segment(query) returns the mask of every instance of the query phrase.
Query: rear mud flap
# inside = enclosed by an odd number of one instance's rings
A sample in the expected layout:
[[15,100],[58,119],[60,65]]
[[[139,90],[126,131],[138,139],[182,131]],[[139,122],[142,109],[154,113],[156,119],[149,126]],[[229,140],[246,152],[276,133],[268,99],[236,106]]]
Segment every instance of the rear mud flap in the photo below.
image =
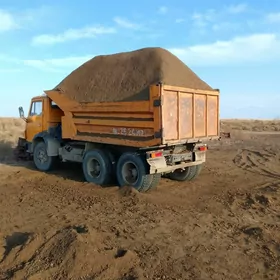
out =
[[159,157],[157,158],[151,158],[147,159],[147,161],[150,167],[150,174],[161,173],[157,171],[159,170],[162,170],[166,168],[167,166],[166,162],[164,157]]

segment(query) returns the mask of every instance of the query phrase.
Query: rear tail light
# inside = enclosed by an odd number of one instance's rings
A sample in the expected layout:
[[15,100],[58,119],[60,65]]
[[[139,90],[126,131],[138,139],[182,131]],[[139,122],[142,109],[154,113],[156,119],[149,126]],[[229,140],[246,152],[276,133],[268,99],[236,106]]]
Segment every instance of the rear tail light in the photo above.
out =
[[150,155],[150,158],[156,158],[164,156],[163,155],[163,151],[154,151],[156,152],[152,152],[148,155]]
[[197,148],[199,149],[197,150],[202,151],[207,151],[207,146],[201,146]]

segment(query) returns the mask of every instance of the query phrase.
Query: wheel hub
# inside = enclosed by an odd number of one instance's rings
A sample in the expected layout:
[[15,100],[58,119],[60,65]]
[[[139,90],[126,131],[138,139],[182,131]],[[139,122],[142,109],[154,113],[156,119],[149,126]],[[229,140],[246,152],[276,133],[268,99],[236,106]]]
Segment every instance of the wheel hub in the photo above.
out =
[[38,160],[42,163],[43,163],[47,162],[48,158],[46,151],[42,149],[40,149],[37,156]]
[[128,162],[123,166],[122,171],[122,173],[123,177],[128,184],[134,184],[138,179],[138,170],[134,163],[130,162]]
[[100,176],[101,172],[101,168],[100,164],[96,159],[92,159],[88,164],[88,168],[89,172],[92,177],[97,178]]

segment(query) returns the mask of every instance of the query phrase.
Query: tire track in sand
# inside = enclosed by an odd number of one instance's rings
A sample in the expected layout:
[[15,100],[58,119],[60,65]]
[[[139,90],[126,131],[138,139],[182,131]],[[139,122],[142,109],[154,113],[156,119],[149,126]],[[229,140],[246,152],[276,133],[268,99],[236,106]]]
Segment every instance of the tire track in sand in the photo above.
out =
[[268,150],[258,151],[247,149],[243,149],[234,157],[233,161],[236,166],[244,170],[257,174],[263,175],[272,178],[276,179],[280,179],[280,154],[275,152],[276,151]]

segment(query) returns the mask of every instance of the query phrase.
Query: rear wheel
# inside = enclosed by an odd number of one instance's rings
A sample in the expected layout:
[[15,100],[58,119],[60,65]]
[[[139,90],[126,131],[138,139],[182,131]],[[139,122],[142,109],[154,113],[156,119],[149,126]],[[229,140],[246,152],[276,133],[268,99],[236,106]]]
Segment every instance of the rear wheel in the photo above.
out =
[[97,150],[92,150],[87,152],[84,158],[82,166],[83,166],[83,170],[84,176],[87,182],[93,183],[97,185],[104,186],[108,185],[110,183],[112,174],[112,163],[109,154],[104,152],[101,150],[95,149]]
[[43,141],[36,144],[34,149],[33,158],[34,163],[37,169],[44,172],[54,170],[57,165],[59,161],[59,158],[56,156],[48,156],[45,141],[44,143]]
[[147,164],[144,159],[140,156],[130,153],[126,153],[121,155],[118,161],[116,170],[116,174],[118,182],[121,187],[129,186],[133,187],[140,192],[144,192],[144,191],[148,190],[152,182],[153,176],[147,173]]
[[146,187],[148,188],[142,189],[142,192],[145,192],[150,191],[154,189],[158,186],[161,179],[161,173],[156,173],[158,174],[151,174],[152,177],[151,182],[149,186]]
[[176,181],[189,181],[193,180],[198,176],[201,171],[202,167],[201,163],[200,165],[191,166],[187,167],[184,169],[178,169],[173,172],[169,174],[169,178]]
[[191,181],[196,179],[200,173],[202,169],[202,164],[198,164],[200,165],[193,166],[193,169],[190,175],[188,180]]

